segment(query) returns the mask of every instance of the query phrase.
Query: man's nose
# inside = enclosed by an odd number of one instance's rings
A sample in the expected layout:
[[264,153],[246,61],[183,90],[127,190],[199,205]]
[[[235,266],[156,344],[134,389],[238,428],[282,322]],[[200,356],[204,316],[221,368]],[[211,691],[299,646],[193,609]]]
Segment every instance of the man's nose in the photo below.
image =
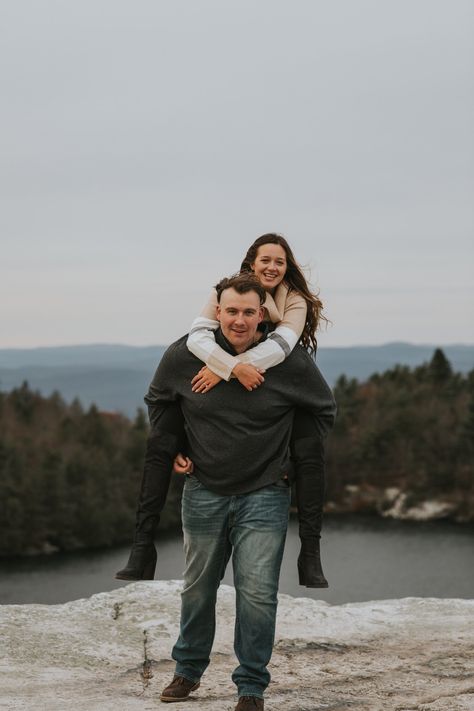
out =
[[243,313],[242,312],[238,312],[235,317],[235,322],[239,324],[242,324],[244,321]]

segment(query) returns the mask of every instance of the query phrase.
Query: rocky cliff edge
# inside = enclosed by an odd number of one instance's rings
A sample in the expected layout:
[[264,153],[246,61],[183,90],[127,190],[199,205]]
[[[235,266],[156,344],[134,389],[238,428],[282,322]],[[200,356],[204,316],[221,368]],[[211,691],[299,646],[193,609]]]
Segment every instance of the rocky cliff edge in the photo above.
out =
[[[266,696],[266,711],[412,711],[474,711],[474,600],[452,600],[409,598],[332,606],[324,602],[281,595],[280,600],[275,648],[271,664],[272,681]],[[120,589],[61,605],[7,605],[0,608],[0,709],[11,711],[118,711],[149,711],[167,707],[159,701],[160,690],[172,678],[173,666],[169,653],[177,635],[180,603],[180,581],[132,583]],[[232,646],[235,597],[233,587],[221,586],[218,601],[218,625],[211,663],[194,698],[173,707],[178,711],[232,711],[237,700],[230,675],[236,665]]]

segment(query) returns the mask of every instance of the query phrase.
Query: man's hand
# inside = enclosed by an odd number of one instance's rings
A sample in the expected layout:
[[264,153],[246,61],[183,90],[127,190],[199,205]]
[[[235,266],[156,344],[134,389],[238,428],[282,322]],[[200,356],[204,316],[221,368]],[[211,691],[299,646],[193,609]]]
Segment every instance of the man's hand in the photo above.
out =
[[191,474],[194,470],[194,465],[192,461],[189,457],[185,457],[182,453],[178,453],[174,460],[173,469],[174,472],[180,474]]
[[204,393],[210,390],[222,380],[222,378],[216,374],[205,365],[192,380],[192,391]]
[[239,381],[248,391],[252,391],[261,385],[264,381],[263,373],[266,371],[257,368],[251,364],[239,363],[234,368],[232,372],[237,377]]

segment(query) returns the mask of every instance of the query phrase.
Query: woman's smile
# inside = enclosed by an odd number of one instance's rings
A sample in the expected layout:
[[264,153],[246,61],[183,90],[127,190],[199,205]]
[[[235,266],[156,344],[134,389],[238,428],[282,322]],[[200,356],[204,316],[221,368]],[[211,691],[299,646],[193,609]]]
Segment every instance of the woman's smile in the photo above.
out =
[[258,248],[255,260],[251,266],[253,271],[265,289],[272,290],[276,288],[283,280],[286,274],[287,266],[286,254],[284,248],[277,244],[270,243],[262,245]]

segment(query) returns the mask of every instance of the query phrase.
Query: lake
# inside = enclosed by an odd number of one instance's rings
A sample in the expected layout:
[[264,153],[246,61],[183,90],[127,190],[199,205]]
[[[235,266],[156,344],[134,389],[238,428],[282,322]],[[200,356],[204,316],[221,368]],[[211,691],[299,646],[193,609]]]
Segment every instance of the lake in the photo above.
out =
[[[329,583],[329,589],[309,589],[298,585],[296,562],[299,550],[296,520],[291,519],[281,574],[280,592],[294,596],[321,599],[333,604],[413,596],[449,598],[474,598],[474,528],[443,522],[413,523],[358,516],[326,516],[322,542],[322,558],[324,571]],[[112,590],[126,584],[115,580],[113,576],[128,560],[128,546],[104,550],[59,554],[0,561],[0,604],[42,603],[55,604],[90,596],[95,593]],[[162,534],[157,543],[158,552],[157,579],[176,579],[182,577],[183,563],[181,535]],[[223,582],[232,584],[232,573],[230,564]]]

